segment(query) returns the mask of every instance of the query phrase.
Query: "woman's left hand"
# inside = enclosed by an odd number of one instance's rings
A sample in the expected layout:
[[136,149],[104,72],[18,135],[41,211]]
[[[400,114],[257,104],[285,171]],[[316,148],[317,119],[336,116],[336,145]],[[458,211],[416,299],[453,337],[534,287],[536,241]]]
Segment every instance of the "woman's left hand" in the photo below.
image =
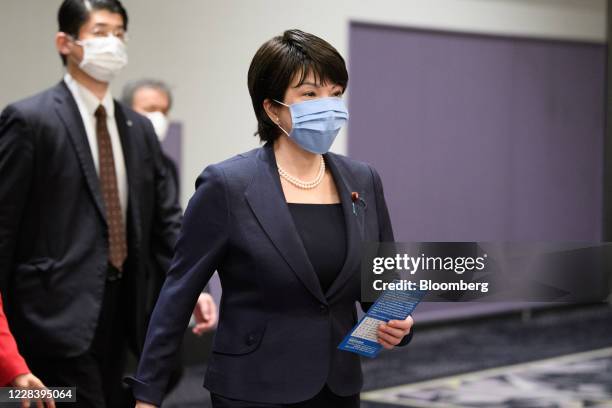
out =
[[196,324],[191,331],[198,336],[200,336],[204,333],[212,330],[217,322],[217,307],[214,300],[210,294],[206,293],[201,293],[194,309],[193,314]]
[[389,322],[379,325],[378,332],[378,341],[385,349],[390,350],[394,348],[398,344],[399,344],[404,337],[409,334],[414,322],[411,316],[409,316],[404,320],[390,320]]

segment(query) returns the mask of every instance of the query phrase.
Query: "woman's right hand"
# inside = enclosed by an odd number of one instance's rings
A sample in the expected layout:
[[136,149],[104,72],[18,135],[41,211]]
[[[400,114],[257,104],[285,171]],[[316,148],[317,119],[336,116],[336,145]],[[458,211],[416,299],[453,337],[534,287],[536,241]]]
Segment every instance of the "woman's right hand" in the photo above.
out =
[[144,402],[140,401],[136,401],[136,403],[135,408],[157,408],[157,406]]

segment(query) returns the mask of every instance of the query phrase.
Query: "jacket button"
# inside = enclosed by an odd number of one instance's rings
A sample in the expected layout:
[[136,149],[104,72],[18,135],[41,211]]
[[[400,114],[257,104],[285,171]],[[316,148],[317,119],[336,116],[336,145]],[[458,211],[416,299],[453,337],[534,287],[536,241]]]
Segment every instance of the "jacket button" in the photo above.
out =
[[328,312],[328,308],[327,305],[323,304],[320,304],[319,306],[320,312],[324,314]]
[[255,335],[253,334],[249,334],[247,337],[246,341],[247,345],[253,345],[256,341],[257,339]]

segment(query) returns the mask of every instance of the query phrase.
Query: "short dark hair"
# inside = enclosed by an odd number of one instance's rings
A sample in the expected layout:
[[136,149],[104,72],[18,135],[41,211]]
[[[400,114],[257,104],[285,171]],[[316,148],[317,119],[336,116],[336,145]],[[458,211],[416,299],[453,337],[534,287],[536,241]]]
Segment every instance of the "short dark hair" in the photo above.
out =
[[[120,0],[64,0],[61,5],[58,12],[58,19],[59,31],[70,35],[77,39],[81,27],[88,21],[91,12],[95,10],[105,10],[122,15],[125,30],[127,31],[128,23],[128,17],[127,12]],[[60,54],[63,65],[66,65],[66,56]]]
[[170,87],[164,82],[160,80],[154,79],[144,78],[146,79],[141,79],[130,81],[123,86],[121,100],[125,105],[132,107],[134,96],[137,91],[143,88],[150,88],[158,90],[166,94],[168,101],[168,109],[170,109],[172,105],[172,93]]
[[300,75],[299,84],[303,83],[307,76],[312,73],[317,83],[326,83],[330,82],[341,86],[346,89],[348,77],[345,61],[335,48],[319,37],[296,29],[286,31],[281,35],[273,38],[262,45],[258,50],[253,58],[248,71],[248,86],[258,125],[256,134],[263,143],[276,140],[280,134],[280,130],[268,116],[263,107],[264,100],[268,98],[283,101],[285,93],[296,75]]

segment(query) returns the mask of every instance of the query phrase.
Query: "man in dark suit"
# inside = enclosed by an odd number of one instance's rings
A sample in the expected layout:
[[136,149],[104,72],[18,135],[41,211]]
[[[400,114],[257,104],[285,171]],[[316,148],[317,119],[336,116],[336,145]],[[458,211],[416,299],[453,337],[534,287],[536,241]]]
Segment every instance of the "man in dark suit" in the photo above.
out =
[[[161,144],[167,136],[170,123],[169,116],[173,103],[173,97],[170,87],[162,80],[145,78],[128,82],[123,88],[121,100],[123,104],[130,107],[150,120]],[[193,333],[199,336],[213,329],[217,319],[217,307],[213,298],[206,290],[200,294],[194,314],[195,325],[192,329]],[[177,202],[180,198],[180,181],[177,163],[161,149],[170,177],[168,193],[176,197]],[[156,296],[164,282],[161,281],[157,289]]]
[[[161,144],[167,135],[170,124],[168,117],[172,104],[173,100],[169,86],[162,81],[154,79],[141,79],[127,82],[122,90],[121,102],[125,105],[130,107],[135,111],[148,118],[151,122]],[[172,176],[173,184],[172,193],[176,195],[177,199],[180,195],[180,183],[177,163],[169,156],[162,149],[168,169]]]
[[156,300],[149,289],[154,274],[166,273],[181,220],[181,210],[175,197],[167,193],[169,177],[156,135],[147,119],[113,100],[108,84],[128,61],[125,44],[128,16],[119,0],[64,0],[58,13],[59,31],[56,35],[56,45],[66,69],[66,75],[60,83],[45,91],[6,107],[0,117],[0,284],[5,301],[6,313],[20,348],[30,368],[49,386],[75,386],[79,407],[121,407],[121,383],[126,345],[138,352],[142,345],[149,315]]

